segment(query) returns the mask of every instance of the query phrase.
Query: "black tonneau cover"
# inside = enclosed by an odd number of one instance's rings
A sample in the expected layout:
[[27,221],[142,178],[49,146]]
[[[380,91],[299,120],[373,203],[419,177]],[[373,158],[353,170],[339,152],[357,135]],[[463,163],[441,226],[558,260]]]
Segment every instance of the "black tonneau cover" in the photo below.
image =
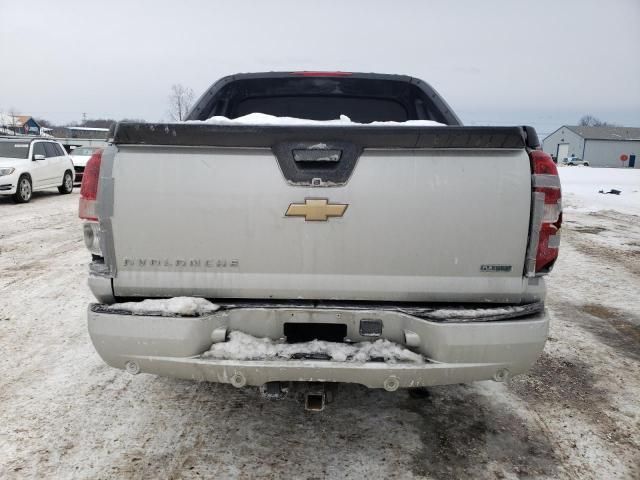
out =
[[539,142],[532,127],[473,127],[457,126],[427,127],[379,126],[375,127],[359,126],[334,126],[220,125],[201,123],[137,123],[121,122],[116,125],[112,143],[123,145],[204,146],[233,147],[264,147],[271,148],[284,142],[349,142],[361,148],[431,148],[444,149],[459,148],[482,149],[507,149],[536,148]]

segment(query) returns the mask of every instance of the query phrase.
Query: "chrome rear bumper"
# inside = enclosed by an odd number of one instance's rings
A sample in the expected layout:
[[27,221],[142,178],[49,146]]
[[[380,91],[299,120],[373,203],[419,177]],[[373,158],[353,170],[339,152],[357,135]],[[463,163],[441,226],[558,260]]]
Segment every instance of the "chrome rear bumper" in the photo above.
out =
[[[259,386],[272,381],[344,382],[391,390],[399,388],[449,384],[491,379],[502,380],[525,371],[534,363],[544,347],[548,329],[548,319],[545,310],[517,320],[447,322],[428,320],[395,310],[334,308],[287,308],[243,307],[224,310],[203,317],[168,317],[105,312],[101,305],[95,304],[88,309],[88,329],[95,348],[107,364],[135,373],[143,372],[179,378],[227,383],[240,387],[246,385]],[[372,362],[360,363],[317,360],[276,360],[244,361],[206,358],[202,354],[210,348],[216,335],[221,329],[238,330],[257,337],[282,338],[285,323],[339,323],[347,326],[347,339],[357,342],[373,339],[360,334],[359,324],[363,320],[381,320],[383,327],[381,337],[406,346],[423,355],[427,361],[423,364]],[[409,343],[406,332],[414,333]]]

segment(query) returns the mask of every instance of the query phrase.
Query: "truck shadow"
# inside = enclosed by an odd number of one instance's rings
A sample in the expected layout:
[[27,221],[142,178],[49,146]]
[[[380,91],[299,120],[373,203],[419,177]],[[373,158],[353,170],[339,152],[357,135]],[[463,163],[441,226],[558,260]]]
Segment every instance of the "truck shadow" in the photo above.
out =
[[430,389],[426,398],[415,398],[404,391],[393,393],[369,389],[356,385],[339,385],[334,401],[321,412],[307,412],[295,398],[276,401],[263,399],[254,389],[236,389],[228,385],[203,383],[197,384],[158,378],[173,394],[162,400],[163,409],[173,409],[172,414],[181,416],[180,423],[185,426],[173,442],[153,448],[154,455],[146,458],[145,475],[165,475],[167,470],[147,471],[170,461],[173,469],[168,477],[177,477],[202,475],[220,477],[238,467],[242,477],[252,478],[256,476],[306,478],[364,477],[377,478],[468,478],[537,477],[562,478],[556,455],[544,432],[534,423],[522,418],[503,404],[493,401],[474,386],[455,385]]

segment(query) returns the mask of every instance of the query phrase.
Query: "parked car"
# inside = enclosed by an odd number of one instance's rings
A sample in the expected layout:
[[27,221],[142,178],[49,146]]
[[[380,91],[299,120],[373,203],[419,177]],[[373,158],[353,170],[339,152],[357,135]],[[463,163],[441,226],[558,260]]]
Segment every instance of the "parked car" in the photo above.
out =
[[49,140],[28,138],[7,138],[0,138],[0,195],[12,195],[15,202],[20,203],[29,202],[34,191],[57,187],[60,194],[67,194],[73,192],[74,170],[71,159],[59,142]]
[[70,152],[70,156],[74,166],[75,172],[75,183],[81,183],[85,167],[87,162],[91,156],[100,147],[88,147],[82,146],[74,149]]
[[563,164],[570,166],[589,166],[589,162],[582,159],[578,157],[573,156],[571,157],[565,157],[563,160]]
[[106,363],[134,374],[144,372],[184,378],[262,387],[270,394],[293,382],[314,382],[306,394],[308,408],[318,410],[324,406],[323,382],[350,382],[388,390],[493,379],[500,382],[527,370],[542,353],[550,321],[544,308],[545,278],[558,258],[561,218],[560,179],[551,157],[542,151],[533,127],[465,127],[444,100],[426,82],[406,76],[328,72],[238,74],[216,82],[193,107],[187,122],[166,124],[118,123],[111,145],[93,155],[85,171],[79,211],[91,260],[88,284],[98,301],[88,309],[88,329],[94,346]]

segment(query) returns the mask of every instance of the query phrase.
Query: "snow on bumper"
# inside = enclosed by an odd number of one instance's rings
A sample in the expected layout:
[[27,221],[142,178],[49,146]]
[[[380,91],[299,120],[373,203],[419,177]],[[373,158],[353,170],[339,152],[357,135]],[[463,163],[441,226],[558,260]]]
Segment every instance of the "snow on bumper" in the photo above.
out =
[[[465,322],[447,322],[428,320],[397,311],[385,310],[289,308],[244,308],[224,309],[207,315],[190,317],[183,316],[137,315],[108,311],[101,305],[95,304],[89,307],[88,318],[89,333],[95,348],[107,364],[135,373],[142,372],[187,379],[257,386],[273,381],[301,381],[357,383],[372,388],[389,389],[459,383],[490,379],[503,380],[509,376],[525,372],[536,360],[543,348],[547,337],[548,319],[544,311],[520,319],[496,321]],[[356,343],[373,339],[360,335],[359,324],[362,319],[382,321],[382,338],[407,346],[406,332],[412,332],[412,350],[426,358],[424,363],[359,362],[298,359],[238,360],[207,356],[220,329],[241,331],[250,335],[275,339],[283,337],[284,323],[339,323],[347,326],[347,338]]]

